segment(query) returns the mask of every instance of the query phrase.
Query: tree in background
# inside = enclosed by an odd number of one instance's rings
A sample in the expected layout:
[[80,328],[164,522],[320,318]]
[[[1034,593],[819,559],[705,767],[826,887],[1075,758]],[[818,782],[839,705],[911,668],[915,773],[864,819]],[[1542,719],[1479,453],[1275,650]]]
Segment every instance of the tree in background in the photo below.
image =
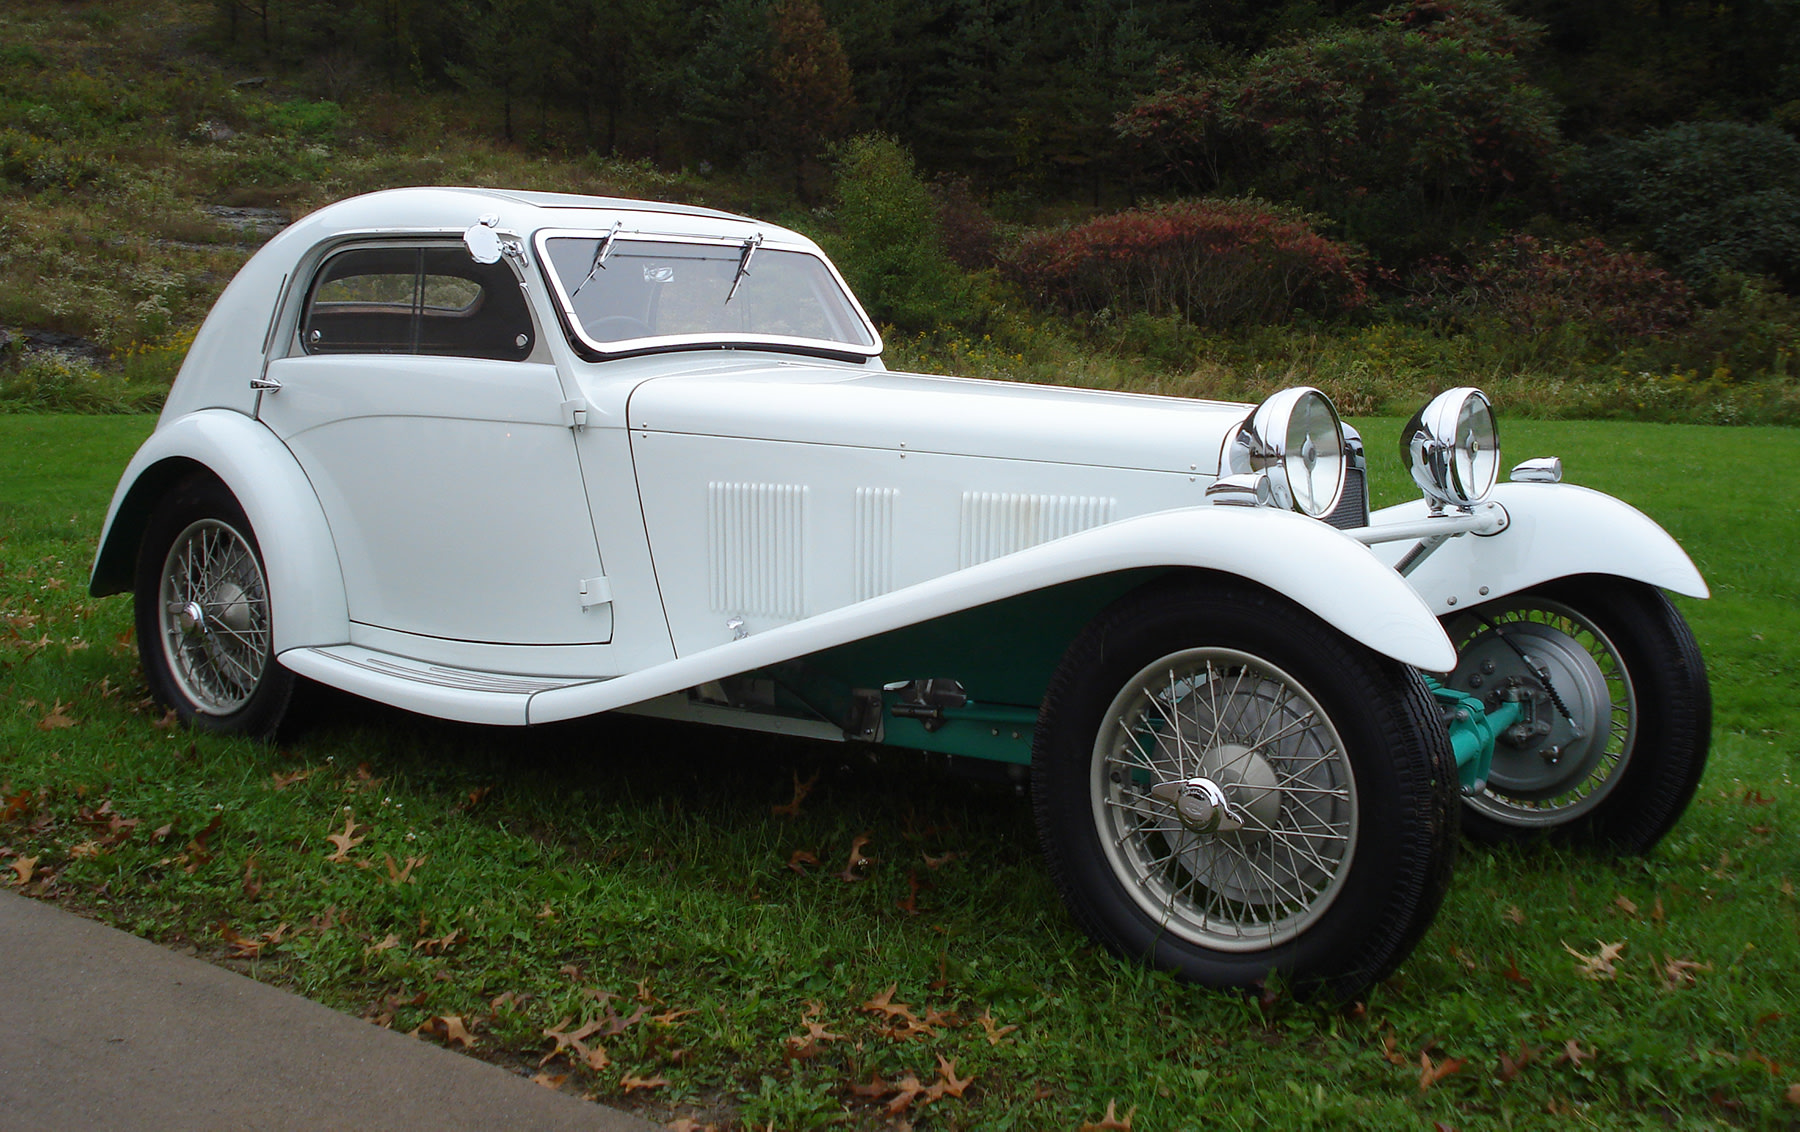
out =
[[1726,272],[1771,276],[1790,289],[1800,286],[1800,143],[1775,126],[1716,122],[1687,123],[1645,133],[1636,139],[1597,148],[1574,166],[1569,177],[1573,197],[1599,222],[1632,230],[1645,246],[1664,257],[1692,282],[1704,284]]
[[792,165],[797,195],[804,201],[809,199],[807,168],[827,144],[841,138],[850,125],[854,102],[850,68],[839,36],[828,25],[816,0],[783,0],[769,12],[772,36],[765,60],[768,82],[766,126],[772,143]]
[[969,284],[945,253],[932,194],[915,170],[912,155],[893,138],[883,135],[862,135],[845,142],[838,153],[836,218],[842,235],[829,250],[871,318],[906,329],[926,329],[967,315]]
[[1495,206],[1547,184],[1558,139],[1553,102],[1526,79],[1519,53],[1537,31],[1490,0],[1414,0],[1388,9],[1367,25],[1333,28],[1211,73],[1185,75],[1139,100],[1118,121],[1119,132],[1160,154],[1172,180],[1195,190],[1255,192],[1300,204],[1339,220],[1345,233],[1394,260],[1410,258],[1478,228]]

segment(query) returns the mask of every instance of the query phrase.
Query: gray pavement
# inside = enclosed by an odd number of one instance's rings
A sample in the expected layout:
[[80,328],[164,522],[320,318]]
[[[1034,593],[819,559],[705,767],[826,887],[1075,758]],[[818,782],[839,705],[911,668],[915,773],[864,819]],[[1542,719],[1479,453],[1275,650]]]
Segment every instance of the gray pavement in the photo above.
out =
[[296,996],[13,893],[0,892],[0,1129],[262,1129],[357,1130],[537,1129],[636,1132],[657,1127],[634,1117],[537,1086],[500,1068],[341,1014]]

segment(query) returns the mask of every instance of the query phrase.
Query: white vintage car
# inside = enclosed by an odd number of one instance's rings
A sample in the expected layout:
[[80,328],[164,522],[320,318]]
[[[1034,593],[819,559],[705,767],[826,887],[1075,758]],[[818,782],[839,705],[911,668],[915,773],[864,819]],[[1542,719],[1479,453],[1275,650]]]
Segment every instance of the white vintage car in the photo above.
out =
[[92,573],[93,594],[131,591],[149,686],[192,726],[269,734],[300,676],[429,716],[523,726],[616,710],[999,761],[1027,773],[1048,865],[1076,922],[1113,951],[1215,986],[1248,987],[1275,971],[1296,985],[1349,996],[1391,972],[1429,924],[1448,884],[1459,827],[1491,840],[1547,833],[1642,853],[1675,823],[1701,776],[1710,737],[1709,685],[1691,634],[1662,591],[1705,597],[1704,581],[1675,541],[1634,508],[1561,480],[1557,460],[1526,461],[1501,485],[1495,422],[1485,395],[1457,388],[1425,406],[1398,441],[1423,498],[1370,514],[1361,443],[1318,390],[1290,388],[1255,406],[887,372],[877,331],[814,242],[777,226],[704,209],[613,199],[465,189],[403,189],[352,199],[311,214],[272,240],[232,281],[199,333],[157,425],[117,487]]

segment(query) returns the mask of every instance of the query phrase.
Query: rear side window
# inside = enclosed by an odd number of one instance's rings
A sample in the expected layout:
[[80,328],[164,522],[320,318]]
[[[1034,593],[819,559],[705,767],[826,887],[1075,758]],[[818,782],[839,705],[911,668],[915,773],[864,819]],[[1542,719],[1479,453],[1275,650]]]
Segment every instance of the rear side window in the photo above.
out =
[[536,335],[524,296],[512,271],[503,263],[477,264],[460,244],[433,246],[351,248],[330,256],[314,279],[301,325],[302,344],[308,354],[418,354],[521,361],[531,354]]

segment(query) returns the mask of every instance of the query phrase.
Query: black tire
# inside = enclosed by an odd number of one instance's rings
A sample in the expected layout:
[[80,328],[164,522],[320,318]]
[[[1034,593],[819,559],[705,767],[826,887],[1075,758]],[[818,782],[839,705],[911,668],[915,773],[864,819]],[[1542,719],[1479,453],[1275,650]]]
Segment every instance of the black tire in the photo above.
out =
[[[1127,594],[1093,621],[1068,648],[1044,699],[1033,751],[1033,808],[1050,871],[1076,923],[1112,952],[1218,988],[1251,988],[1275,971],[1298,993],[1352,999],[1395,969],[1428,928],[1449,885],[1457,840],[1457,778],[1447,735],[1419,674],[1358,644],[1285,599],[1250,584],[1210,576],[1174,575]],[[1197,778],[1214,779],[1251,823],[1237,833],[1201,832],[1181,820],[1169,792]],[[1170,738],[1191,726],[1195,744]]]
[[1551,725],[1551,733],[1522,742],[1499,742],[1487,790],[1465,801],[1464,828],[1476,841],[1513,844],[1545,837],[1626,854],[1646,854],[1673,826],[1688,805],[1703,774],[1710,743],[1711,697],[1704,663],[1687,624],[1661,590],[1617,578],[1586,577],[1564,580],[1492,602],[1443,622],[1462,658],[1448,681],[1458,689],[1485,696],[1508,675],[1542,684],[1540,669],[1550,672],[1556,697],[1543,696],[1537,710]]
[[159,502],[148,523],[138,556],[135,591],[135,622],[143,668],[152,694],[191,727],[267,738],[275,734],[291,700],[296,678],[276,661],[273,650],[272,611],[262,558],[251,525],[233,494],[211,477],[193,477],[179,484]]

